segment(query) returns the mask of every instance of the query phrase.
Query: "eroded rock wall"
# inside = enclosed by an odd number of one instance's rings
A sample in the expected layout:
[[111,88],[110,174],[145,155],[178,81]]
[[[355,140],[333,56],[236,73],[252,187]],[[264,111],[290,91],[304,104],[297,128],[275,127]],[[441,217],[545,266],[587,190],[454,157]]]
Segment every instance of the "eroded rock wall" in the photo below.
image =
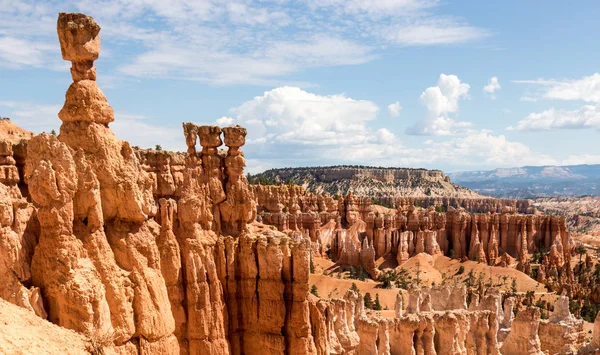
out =
[[[515,258],[526,266],[529,255],[539,248],[551,249],[550,257],[554,264],[546,267],[562,267],[572,254],[574,243],[565,225],[565,217],[536,214],[519,214],[516,210],[529,205],[513,200],[510,207],[508,201],[484,204],[481,200],[474,200],[473,204],[482,208],[486,213],[476,213],[450,207],[447,212],[438,211],[434,207],[424,208],[414,207],[414,199],[406,199],[395,209],[383,209],[373,206],[370,199],[358,197],[351,193],[336,200],[328,195],[314,195],[295,185],[253,185],[252,189],[256,197],[258,218],[264,223],[275,226],[278,230],[290,235],[302,235],[310,239],[317,254],[323,254],[330,250],[336,261],[342,264],[359,265],[371,265],[371,250],[363,252],[363,248],[374,249],[374,259],[392,254],[400,265],[410,257],[422,252],[432,255],[441,254],[458,258],[465,258],[495,265],[498,258],[505,253]],[[368,270],[372,277],[376,274],[376,270]],[[502,213],[495,213],[496,206]],[[542,274],[547,271],[544,266]]]
[[[82,14],[60,13],[57,25],[63,58],[72,62],[73,83],[67,91],[65,104],[59,115],[63,122],[58,137],[42,133],[27,143],[23,176],[30,202],[21,196],[18,186],[20,180],[10,143],[0,144],[4,176],[0,181],[3,253],[0,276],[10,287],[1,297],[29,309],[59,325],[93,337],[108,335],[115,349],[132,353],[176,354],[279,353],[291,351],[314,353],[315,343],[311,334],[308,285],[310,247],[305,240],[294,240],[274,230],[255,235],[247,228],[256,215],[255,199],[242,172],[246,162],[239,147],[244,146],[246,131],[240,127],[197,126],[190,123],[184,125],[188,154],[135,150],[115,136],[108,126],[114,119],[113,111],[96,82],[95,61],[100,51],[99,26],[91,17]],[[225,156],[218,153],[223,141],[229,149]],[[198,137],[203,150],[196,152]]]

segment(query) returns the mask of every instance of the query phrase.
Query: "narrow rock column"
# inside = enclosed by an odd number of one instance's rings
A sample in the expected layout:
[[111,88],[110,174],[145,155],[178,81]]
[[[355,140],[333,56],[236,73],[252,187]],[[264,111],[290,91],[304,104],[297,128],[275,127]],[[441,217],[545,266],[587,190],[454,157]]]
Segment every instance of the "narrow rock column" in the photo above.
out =
[[67,146],[59,141],[54,135],[42,134],[33,138],[28,145],[28,149],[25,176],[32,199],[39,205],[38,218],[41,229],[41,235],[33,257],[31,270],[33,284],[41,287],[43,294],[49,305],[49,320],[58,325],[83,333],[112,332],[109,308],[104,295],[104,289],[98,275],[87,258],[87,254],[80,241],[73,234],[73,222],[74,216],[73,203],[78,181],[74,161]]
[[222,232],[234,236],[238,236],[246,227],[246,225],[256,217],[256,202],[254,196],[249,188],[246,178],[243,174],[246,162],[240,147],[245,144],[246,129],[238,126],[223,128],[225,143],[229,148],[225,160],[226,186],[225,184],[226,200],[219,206],[221,215],[222,225]]
[[198,132],[202,149],[201,153],[204,170],[208,180],[209,197],[212,203],[213,219],[212,230],[218,233],[221,231],[220,215],[219,204],[225,200],[226,196],[223,187],[222,159],[218,153],[217,148],[222,145],[221,136],[221,128],[217,126],[198,126]]
[[196,154],[196,145],[198,137],[198,127],[193,123],[189,122],[187,123],[182,123],[185,138],[187,147],[188,156],[192,156]]
[[569,305],[569,297],[567,296],[566,289],[564,289],[556,302],[554,306],[554,310],[550,317],[550,322],[555,323],[563,322],[567,323],[571,322],[575,319],[570,312]]
[[592,342],[596,347],[600,347],[600,311],[594,321],[593,330],[593,338]]
[[400,318],[402,317],[403,309],[403,297],[401,291],[399,291],[396,297],[395,306],[395,314],[396,318]]
[[19,182],[19,174],[13,154],[12,143],[7,140],[0,140],[0,183],[9,186],[11,189],[11,194],[15,197],[20,197],[20,193],[18,189],[14,189]]

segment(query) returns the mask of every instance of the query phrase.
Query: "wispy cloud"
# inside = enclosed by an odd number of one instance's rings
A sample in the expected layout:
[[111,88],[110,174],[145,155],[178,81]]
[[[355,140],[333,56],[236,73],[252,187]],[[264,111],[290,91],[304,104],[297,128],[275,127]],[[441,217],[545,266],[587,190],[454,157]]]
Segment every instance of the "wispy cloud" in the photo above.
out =
[[590,102],[600,103],[600,73],[595,73],[589,76],[586,76],[580,79],[568,80],[548,80],[544,79],[526,80],[513,80],[513,83],[534,85],[540,87],[537,94],[537,98],[561,100],[578,100]]
[[536,95],[532,95],[528,94],[522,97],[520,101],[538,101],[539,99],[558,100],[581,101],[592,103],[595,105],[585,105],[575,110],[568,110],[551,108],[541,112],[535,112],[531,113],[517,123],[516,125],[507,127],[508,130],[529,131],[537,132],[541,131],[565,129],[600,129],[600,73],[595,73],[580,79],[570,80],[547,80],[543,79],[529,80],[514,80],[515,83],[532,85],[540,87]]
[[[462,43],[479,39],[488,35],[487,31],[470,25],[463,20],[440,13],[439,0],[393,0],[380,1],[344,0],[308,0],[291,3],[286,1],[234,0],[178,0],[166,2],[159,0],[82,0],[63,3],[39,3],[32,0],[11,1],[0,9],[0,65],[18,67],[56,67],[56,62],[50,63],[52,58],[60,61],[54,27],[58,11],[80,11],[93,15],[103,28],[101,33],[105,46],[120,46],[109,70],[135,77],[168,78],[201,81],[216,84],[240,84],[279,85],[292,75],[308,68],[355,65],[374,60],[385,45],[432,45]],[[23,23],[36,23],[24,28]]]
[[539,113],[531,113],[523,119],[518,122],[516,126],[511,126],[507,127],[508,130],[527,131],[531,131],[535,132],[562,129],[584,129],[589,128],[600,129],[600,106],[586,105],[576,110],[559,110],[552,108]]
[[381,29],[385,39],[393,43],[404,46],[420,46],[457,44],[469,42],[482,39],[491,35],[489,32],[483,29],[471,26],[449,19],[429,19],[427,20],[404,24],[394,24]]

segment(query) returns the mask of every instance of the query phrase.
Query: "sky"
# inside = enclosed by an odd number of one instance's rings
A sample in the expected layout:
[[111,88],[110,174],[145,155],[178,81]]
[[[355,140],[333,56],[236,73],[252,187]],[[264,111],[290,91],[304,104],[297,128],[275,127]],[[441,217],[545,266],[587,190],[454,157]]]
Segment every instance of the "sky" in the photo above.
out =
[[448,172],[532,165],[600,164],[600,48],[598,44],[600,1],[373,0],[120,0],[38,1],[0,0],[0,116],[11,118],[18,125],[37,133],[60,129],[58,114],[71,81],[68,62],[62,60],[56,32],[57,12],[77,11],[93,16],[101,27],[102,50],[96,64],[99,84],[115,111],[115,121],[110,126],[120,138],[147,149],[159,144],[165,149],[185,151],[181,122],[227,125],[240,124],[249,130],[244,150],[249,172],[256,173],[271,168],[296,166],[363,165],[441,169]]

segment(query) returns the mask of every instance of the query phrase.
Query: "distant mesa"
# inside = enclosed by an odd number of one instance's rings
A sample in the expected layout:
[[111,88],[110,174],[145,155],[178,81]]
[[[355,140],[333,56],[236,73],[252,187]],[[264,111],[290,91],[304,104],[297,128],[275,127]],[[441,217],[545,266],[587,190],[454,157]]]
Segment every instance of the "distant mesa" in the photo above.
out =
[[440,170],[435,170],[404,168],[389,168],[362,166],[340,165],[342,166],[286,168],[269,170],[251,177],[252,182],[293,183],[302,186],[314,193],[328,193],[332,195],[340,194],[344,196],[351,191],[357,196],[390,199],[402,197],[443,197],[466,198],[481,198],[482,196],[475,192],[452,183],[449,177]]

